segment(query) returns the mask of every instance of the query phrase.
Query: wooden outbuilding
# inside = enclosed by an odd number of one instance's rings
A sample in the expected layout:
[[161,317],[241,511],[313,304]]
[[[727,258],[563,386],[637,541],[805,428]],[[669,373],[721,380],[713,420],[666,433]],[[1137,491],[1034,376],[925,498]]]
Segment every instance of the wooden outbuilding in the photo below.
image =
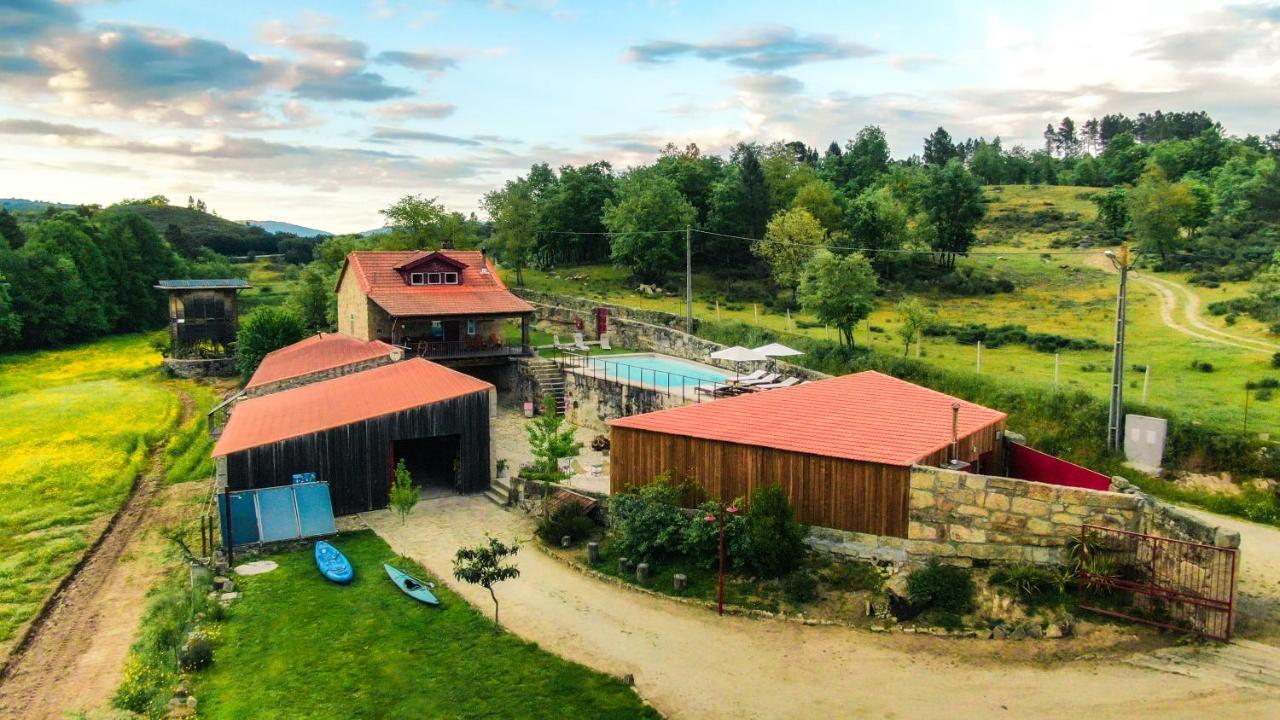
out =
[[250,287],[249,282],[238,278],[225,279],[180,279],[160,280],[155,287],[168,293],[171,357],[179,358],[197,354],[207,357],[228,353],[235,341],[238,328],[238,293]]
[[386,508],[396,463],[403,458],[416,484],[467,493],[487,490],[494,469],[490,425],[497,404],[493,385],[421,358],[416,358],[242,400],[237,404],[213,451],[220,481],[232,491],[291,484],[296,476],[314,475],[315,480],[328,482],[336,515]]
[[976,473],[1002,469],[1002,435],[1007,414],[873,371],[859,373],[619,419],[611,421],[610,479],[612,493],[649,483],[666,472],[676,481],[691,481],[711,498],[749,498],[756,488],[780,482],[802,522],[816,526],[907,538],[910,474],[912,465],[964,464]]

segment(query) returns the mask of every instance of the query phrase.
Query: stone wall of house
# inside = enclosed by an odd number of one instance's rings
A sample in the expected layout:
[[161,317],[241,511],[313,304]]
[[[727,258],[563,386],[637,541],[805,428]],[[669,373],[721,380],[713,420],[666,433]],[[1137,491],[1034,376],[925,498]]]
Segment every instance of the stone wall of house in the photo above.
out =
[[403,351],[397,350],[386,355],[359,362],[340,366],[304,375],[254,387],[245,391],[245,397],[256,397],[302,386],[321,381],[328,380],[390,364],[403,359]]
[[905,549],[911,561],[936,556],[961,564],[979,562],[1053,564],[1062,561],[1065,546],[1071,538],[1079,538],[1084,523],[1229,547],[1239,547],[1239,535],[1203,522],[1182,511],[1139,492],[1104,492],[917,466],[912,471],[910,484],[909,525]]

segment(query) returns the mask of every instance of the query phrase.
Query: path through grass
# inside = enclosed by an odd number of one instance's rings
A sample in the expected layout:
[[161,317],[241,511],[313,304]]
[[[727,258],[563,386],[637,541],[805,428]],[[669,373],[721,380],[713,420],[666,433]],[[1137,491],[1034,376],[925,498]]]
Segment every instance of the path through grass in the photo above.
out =
[[177,423],[181,409],[175,391],[163,381],[158,369],[160,357],[143,334],[109,338],[77,348],[0,356],[0,650],[11,641],[17,628],[34,614],[53,587],[77,562],[104,520],[121,505],[138,474],[145,469],[149,446],[163,438]]
[[343,536],[335,541],[356,567],[356,580],[345,588],[325,581],[317,572],[309,549],[272,555],[281,567],[267,574],[239,579],[243,596],[219,631],[213,667],[196,677],[201,717],[214,719],[281,718],[308,720],[362,718],[623,718],[656,717],[623,682],[561,659],[509,634],[494,634],[491,620],[442,586],[435,590],[444,606],[430,609],[400,593],[385,576],[381,563],[390,562],[422,579],[429,576],[416,564],[398,558],[380,538],[368,531]]

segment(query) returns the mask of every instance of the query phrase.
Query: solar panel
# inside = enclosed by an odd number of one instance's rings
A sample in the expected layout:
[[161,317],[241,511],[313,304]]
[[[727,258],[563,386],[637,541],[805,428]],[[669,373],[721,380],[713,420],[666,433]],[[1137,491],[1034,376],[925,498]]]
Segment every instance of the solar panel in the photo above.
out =
[[[277,487],[231,492],[231,528],[235,546],[285,541],[334,534],[336,530],[328,482],[308,482]],[[225,519],[225,495],[217,498],[220,518]],[[227,543],[226,532],[223,528],[223,544]]]

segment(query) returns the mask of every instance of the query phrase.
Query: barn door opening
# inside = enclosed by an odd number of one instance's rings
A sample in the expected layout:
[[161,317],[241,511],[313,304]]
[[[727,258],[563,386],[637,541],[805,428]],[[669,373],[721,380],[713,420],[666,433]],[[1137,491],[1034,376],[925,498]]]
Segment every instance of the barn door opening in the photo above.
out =
[[424,495],[439,494],[443,491],[454,492],[458,491],[460,434],[401,440],[395,441],[393,447],[393,457],[396,462],[403,458],[415,485],[423,489]]

